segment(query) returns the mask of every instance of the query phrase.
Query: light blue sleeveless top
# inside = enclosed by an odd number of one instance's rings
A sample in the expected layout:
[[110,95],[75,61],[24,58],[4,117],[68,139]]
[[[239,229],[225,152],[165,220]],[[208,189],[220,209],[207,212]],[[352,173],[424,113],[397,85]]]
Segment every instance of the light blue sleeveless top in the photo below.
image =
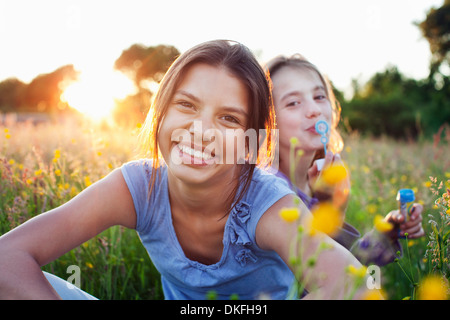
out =
[[255,299],[266,297],[273,299],[286,299],[290,288],[295,278],[289,268],[275,252],[260,249],[255,242],[255,232],[257,224],[264,212],[283,196],[293,193],[282,179],[256,168],[249,189],[242,199],[229,214],[225,227],[223,239],[223,251],[220,261],[209,266],[189,259],[185,256],[174,230],[168,193],[167,167],[163,165],[157,169],[162,175],[156,174],[156,181],[152,194],[148,196],[150,177],[153,169],[151,160],[143,159],[124,164],[121,170],[132,196],[137,216],[136,230],[153,263],[161,275],[162,286],[166,299],[205,299],[209,293],[215,292],[217,299],[228,299],[233,295],[237,295],[239,299]]

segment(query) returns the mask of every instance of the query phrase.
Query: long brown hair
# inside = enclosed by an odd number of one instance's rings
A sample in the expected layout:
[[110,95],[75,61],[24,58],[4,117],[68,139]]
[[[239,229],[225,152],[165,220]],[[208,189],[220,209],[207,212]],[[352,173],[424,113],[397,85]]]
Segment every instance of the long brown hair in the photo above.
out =
[[[158,144],[159,131],[176,89],[183,78],[189,66],[198,63],[205,63],[212,66],[225,67],[231,74],[239,79],[247,88],[249,100],[249,116],[246,129],[256,129],[258,136],[259,147],[261,146],[264,138],[268,140],[265,154],[260,154],[260,150],[248,150],[250,156],[258,161],[247,161],[242,165],[239,177],[239,182],[230,196],[231,202],[235,204],[240,201],[250,185],[255,166],[266,162],[273,156],[271,133],[275,127],[275,115],[269,83],[265,73],[249,49],[240,43],[227,40],[215,40],[200,44],[186,51],[175,60],[163,78],[147,116],[140,135],[144,154],[152,159],[154,168],[160,167],[159,160],[161,156]],[[151,194],[153,189],[156,177],[153,170],[149,189]],[[260,129],[265,129],[266,137],[260,135]]]
[[[281,56],[276,57],[267,62],[265,68],[268,77],[272,76],[282,68],[287,67],[301,69],[307,69],[317,73],[326,91],[327,98],[330,102],[332,110],[332,121],[330,131],[330,138],[327,146],[332,152],[337,153],[342,151],[344,143],[342,138],[337,129],[340,119],[341,107],[335,96],[331,85],[328,79],[320,72],[316,66],[299,54],[296,54],[289,57]],[[324,150],[321,149],[316,152],[313,162],[316,159],[324,157]]]

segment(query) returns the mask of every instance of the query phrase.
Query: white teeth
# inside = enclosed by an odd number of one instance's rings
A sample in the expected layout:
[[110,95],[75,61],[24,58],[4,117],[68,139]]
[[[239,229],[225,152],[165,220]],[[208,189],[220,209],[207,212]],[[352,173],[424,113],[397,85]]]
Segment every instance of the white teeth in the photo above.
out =
[[178,145],[178,148],[184,153],[199,159],[205,160],[209,160],[213,158],[213,156],[211,155],[209,155],[204,152],[198,151],[200,150],[195,150],[185,145]]

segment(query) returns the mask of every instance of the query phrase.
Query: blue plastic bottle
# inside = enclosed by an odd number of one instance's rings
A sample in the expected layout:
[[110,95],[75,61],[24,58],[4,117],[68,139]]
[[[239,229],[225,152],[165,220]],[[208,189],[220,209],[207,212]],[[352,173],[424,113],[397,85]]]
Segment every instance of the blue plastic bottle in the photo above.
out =
[[404,217],[404,221],[406,222],[408,218],[410,213],[409,211],[413,201],[415,200],[415,195],[413,190],[411,189],[400,189],[397,194],[397,196],[396,200],[399,201],[399,208],[400,212]]

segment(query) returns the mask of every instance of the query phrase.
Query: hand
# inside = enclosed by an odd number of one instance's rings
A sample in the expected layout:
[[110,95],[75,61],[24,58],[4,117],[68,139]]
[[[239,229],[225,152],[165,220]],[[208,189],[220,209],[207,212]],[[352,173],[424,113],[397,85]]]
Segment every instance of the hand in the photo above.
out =
[[[322,171],[318,169],[316,161],[315,160],[313,164],[308,170],[308,180],[309,178],[310,187],[313,187],[315,182],[319,176],[321,172]],[[324,159],[326,159],[325,160],[322,167],[324,168],[330,165],[334,162],[335,158],[337,160],[342,162],[340,158],[339,154],[334,155],[331,151],[328,151]]]
[[404,221],[404,216],[400,214],[399,210],[392,211],[385,217],[385,221],[389,222],[394,224],[394,230],[388,233],[393,241],[397,240],[399,236],[405,236],[406,232],[408,235],[408,239],[414,239],[419,238],[425,235],[424,230],[422,226],[422,219],[423,205],[416,203],[414,203],[410,211],[410,215],[408,220]]
[[[326,183],[321,182],[320,179],[322,172],[318,170],[316,162],[308,171],[308,177],[310,185],[313,191],[313,195],[321,201],[326,201],[331,200],[334,206],[340,209],[344,217],[346,211],[349,198],[350,188],[350,176],[348,171],[346,168],[346,175],[344,179],[336,183],[330,185]],[[333,154],[332,152],[328,151],[326,155],[323,167],[325,171],[327,167],[335,165],[345,167],[345,165],[339,154]]]

